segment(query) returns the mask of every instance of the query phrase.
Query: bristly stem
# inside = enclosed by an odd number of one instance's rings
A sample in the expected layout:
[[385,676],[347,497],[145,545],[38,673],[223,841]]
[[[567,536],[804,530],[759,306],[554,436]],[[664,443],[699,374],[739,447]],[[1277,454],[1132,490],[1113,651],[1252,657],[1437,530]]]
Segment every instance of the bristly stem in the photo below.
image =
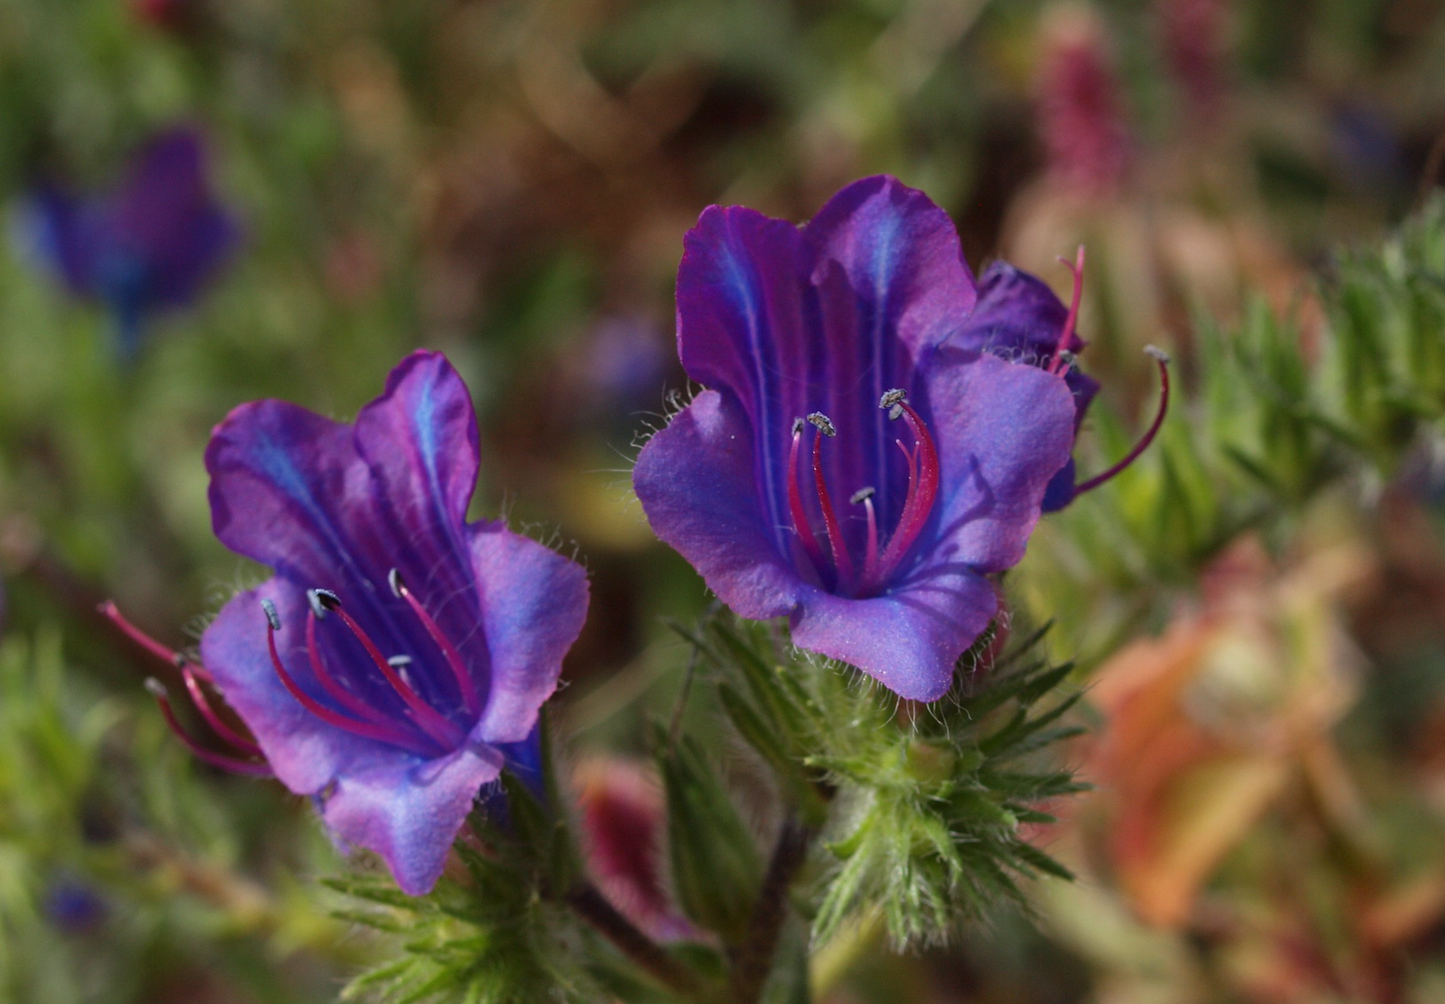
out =
[[751,920],[748,937],[734,952],[729,985],[729,1000],[734,1004],[757,1004],[771,969],[781,931],[788,912],[788,893],[793,881],[804,862],[815,831],[793,818],[788,818],[780,829]]
[[584,882],[572,888],[565,897],[567,904],[583,919],[633,962],[668,989],[686,998],[695,998],[701,989],[693,974],[619,912],[593,884]]

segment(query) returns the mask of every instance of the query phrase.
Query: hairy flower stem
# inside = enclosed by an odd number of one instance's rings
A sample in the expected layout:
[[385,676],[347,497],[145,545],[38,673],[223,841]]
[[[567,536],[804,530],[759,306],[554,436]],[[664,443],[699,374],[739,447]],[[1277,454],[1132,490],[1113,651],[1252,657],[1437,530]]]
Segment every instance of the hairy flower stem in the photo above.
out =
[[787,893],[806,858],[808,849],[817,830],[789,817],[779,832],[752,917],[747,938],[734,952],[729,985],[729,1000],[734,1004],[757,1004],[771,969],[778,941],[788,910]]
[[577,914],[640,968],[644,970],[663,986],[685,998],[696,999],[700,989],[698,982],[690,972],[617,910],[592,883],[579,883],[566,894],[565,901]]

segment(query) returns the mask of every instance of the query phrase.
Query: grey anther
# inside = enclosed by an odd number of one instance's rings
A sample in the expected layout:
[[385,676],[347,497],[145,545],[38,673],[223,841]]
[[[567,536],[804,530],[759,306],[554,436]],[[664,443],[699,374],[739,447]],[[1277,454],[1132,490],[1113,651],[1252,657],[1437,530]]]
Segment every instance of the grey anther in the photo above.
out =
[[397,598],[401,598],[405,587],[398,569],[393,567],[388,574],[388,583],[393,593]]
[[832,437],[837,436],[837,431],[835,426],[827,416],[820,412],[815,412],[807,415],[807,421],[813,425],[822,433],[827,436]]
[[884,393],[880,400],[879,409],[891,409],[908,398],[905,390],[899,388],[894,388]]
[[414,660],[409,655],[399,654],[390,657],[386,660],[388,664],[394,668],[400,668],[411,665]]
[[850,498],[850,504],[861,504],[871,498],[876,494],[876,489],[870,486],[857,490]]
[[314,588],[307,591],[307,598],[313,612],[318,620],[323,619],[329,610],[339,608],[341,604],[338,595],[330,590],[319,588]]
[[261,605],[270,628],[274,631],[279,631],[281,628],[281,621],[273,600],[268,599],[261,599]]
[[161,681],[154,677],[147,677],[144,682],[145,689],[155,697],[161,699],[168,699],[168,690]]
[[795,437],[802,433],[805,423],[803,418],[795,418],[792,427],[792,435]]
[[1169,354],[1164,350],[1151,344],[1144,346],[1143,351],[1150,356],[1159,362],[1167,364],[1171,361]]
[[901,403],[895,404],[888,410],[888,416],[890,420],[896,420],[903,415],[903,407]]
[[173,665],[179,670],[184,670],[191,662],[183,653],[175,652],[172,658]]

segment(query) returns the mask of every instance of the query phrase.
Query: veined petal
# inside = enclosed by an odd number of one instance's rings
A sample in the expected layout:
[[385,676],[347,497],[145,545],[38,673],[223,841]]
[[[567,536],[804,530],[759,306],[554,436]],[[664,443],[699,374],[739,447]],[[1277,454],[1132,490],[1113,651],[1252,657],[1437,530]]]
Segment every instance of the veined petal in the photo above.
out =
[[[821,361],[821,348],[808,335],[804,294],[808,267],[798,230],[790,224],[741,207],[709,207],[686,237],[677,282],[677,316],[679,356],[689,377],[711,388],[732,394],[742,406],[756,435],[756,474],[769,528],[787,525],[784,473],[788,428],[793,419],[813,409],[808,406],[810,374]],[[784,546],[780,531],[774,532],[775,546]]]
[[[371,579],[355,560],[348,527],[366,524],[369,506],[368,469],[354,450],[351,428],[284,401],[265,400],[236,407],[215,429],[206,452],[206,467],[212,478],[209,492],[214,533],[228,547],[301,584],[324,584],[345,577],[359,582]],[[384,581],[371,584],[385,589]]]
[[916,360],[960,327],[974,306],[977,294],[973,277],[963,257],[956,229],[949,216],[922,193],[886,175],[859,180],[836,193],[802,232],[819,261],[838,261],[844,268],[866,319],[866,335],[879,351],[885,350],[890,339],[898,339]]
[[634,471],[634,487],[655,534],[689,560],[723,602],[744,617],[763,619],[788,613],[803,582],[775,545],[756,488],[752,434],[740,405],[717,391],[704,391],[644,446]]
[[340,841],[364,847],[383,857],[402,891],[417,896],[429,892],[440,876],[451,847],[481,787],[497,778],[502,766],[502,754],[491,747],[469,745],[435,760],[397,759],[339,776],[334,790],[324,799],[323,817],[329,829]]
[[1004,570],[1021,560],[1030,533],[1037,522],[1046,485],[1069,459],[1073,441],[1074,400],[1063,380],[1036,367],[1007,362],[989,355],[977,356],[948,347],[940,351],[924,377],[941,467],[941,487],[931,544],[924,544],[923,569],[938,563],[961,563],[981,573]]
[[539,543],[496,524],[478,524],[468,528],[471,536],[470,554],[482,598],[481,627],[490,655],[490,687],[481,718],[472,732],[473,739],[490,743],[522,743],[534,728],[541,705],[556,689],[563,658],[580,633],[586,617],[589,589],[583,567]]
[[958,657],[986,627],[997,611],[997,596],[993,586],[980,575],[961,565],[939,565],[932,572],[915,576],[905,585],[870,599],[848,599],[813,590],[804,597],[792,619],[792,641],[800,647],[854,665],[905,699],[935,701],[949,689]]

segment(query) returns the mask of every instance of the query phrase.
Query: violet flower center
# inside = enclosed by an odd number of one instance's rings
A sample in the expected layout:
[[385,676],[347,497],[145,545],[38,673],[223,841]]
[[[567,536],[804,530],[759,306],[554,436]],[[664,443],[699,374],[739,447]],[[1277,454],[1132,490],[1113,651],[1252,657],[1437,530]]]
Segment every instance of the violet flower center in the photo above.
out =
[[[861,563],[855,562],[825,478],[822,455],[822,440],[838,436],[834,424],[820,411],[794,421],[788,461],[787,499],[793,528],[802,551],[819,580],[837,594],[861,599],[878,594],[898,571],[929,520],[940,488],[940,468],[937,448],[924,420],[909,403],[903,390],[894,388],[883,395],[878,407],[888,412],[890,420],[904,419],[915,441],[911,448],[900,439],[893,440],[906,460],[907,486],[898,521],[881,548],[874,498],[879,488],[863,485],[851,494],[850,502],[865,507],[866,534]],[[828,547],[826,554],[804,504],[804,490],[799,471],[799,459],[804,431],[809,423],[816,429],[811,452],[812,482]]]
[[[482,710],[479,691],[457,647],[407,587],[395,568],[387,576],[394,597],[403,600],[435,647],[435,652],[398,652],[385,655],[366,628],[347,611],[336,593],[319,587],[306,591],[309,604],[305,626],[305,648],[312,675],[323,694],[308,693],[287,668],[277,648],[276,635],[283,627],[277,608],[269,599],[261,600],[267,623],[267,641],[272,665],[281,683],[306,710],[327,723],[350,733],[430,757],[459,748]],[[432,678],[439,655],[462,697],[461,706],[441,706],[425,697],[419,681]],[[347,639],[359,645],[365,658],[355,658],[355,644],[347,645]]]

